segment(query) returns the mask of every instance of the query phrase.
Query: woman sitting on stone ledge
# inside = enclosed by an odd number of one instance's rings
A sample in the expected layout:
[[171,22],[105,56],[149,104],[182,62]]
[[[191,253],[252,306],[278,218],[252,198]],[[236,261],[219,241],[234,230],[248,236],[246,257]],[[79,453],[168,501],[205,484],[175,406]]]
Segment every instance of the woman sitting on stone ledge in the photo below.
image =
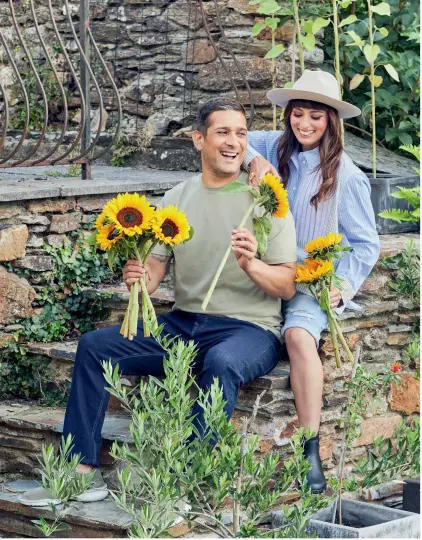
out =
[[[281,176],[288,189],[290,207],[296,223],[298,263],[302,263],[306,255],[304,248],[308,241],[331,232],[343,234],[343,243],[353,248],[339,262],[335,273],[343,279],[341,290],[334,288],[330,292],[331,308],[341,312],[346,307],[353,308],[351,300],[373,268],[379,256],[379,243],[370,196],[370,186],[366,175],[356,167],[343,149],[340,118],[350,118],[362,114],[359,108],[340,100],[337,81],[330,73],[306,70],[291,89],[273,89],[266,95],[271,102],[285,109],[284,115],[285,131],[253,131],[248,134],[248,149],[244,164],[250,168],[250,184],[256,184],[267,171]],[[283,323],[281,331],[285,339],[291,366],[290,378],[300,424],[318,433],[322,406],[323,372],[318,352],[321,333],[327,326],[327,317],[307,288],[298,285],[296,295],[282,305]],[[319,435],[305,442],[305,452],[312,466],[307,481],[313,492],[322,492],[326,485],[319,453]]]

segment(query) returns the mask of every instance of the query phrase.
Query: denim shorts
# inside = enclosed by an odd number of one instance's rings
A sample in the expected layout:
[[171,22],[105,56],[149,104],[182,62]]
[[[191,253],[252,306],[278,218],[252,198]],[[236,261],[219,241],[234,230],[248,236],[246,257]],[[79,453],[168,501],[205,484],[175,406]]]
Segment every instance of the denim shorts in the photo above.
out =
[[282,310],[283,322],[281,328],[281,333],[283,337],[287,329],[292,328],[301,328],[306,330],[312,335],[315,340],[317,348],[318,348],[322,331],[327,330],[328,323],[326,314],[322,311],[316,299],[312,296],[297,291],[291,300],[282,302]]

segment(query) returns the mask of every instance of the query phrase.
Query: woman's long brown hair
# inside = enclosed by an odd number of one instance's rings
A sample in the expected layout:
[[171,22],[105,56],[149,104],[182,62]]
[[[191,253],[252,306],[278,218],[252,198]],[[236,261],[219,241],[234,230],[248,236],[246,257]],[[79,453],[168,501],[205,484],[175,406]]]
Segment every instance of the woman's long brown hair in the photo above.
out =
[[321,182],[318,193],[312,197],[310,203],[317,209],[319,202],[324,201],[332,197],[336,192],[338,181],[338,175],[343,149],[340,121],[336,110],[330,106],[317,102],[305,100],[291,100],[288,103],[284,113],[285,130],[279,141],[277,153],[278,163],[278,169],[285,185],[287,186],[290,173],[289,161],[295,150],[300,151],[301,146],[295,136],[291,127],[290,120],[293,109],[296,107],[326,111],[328,116],[328,123],[327,128],[319,144],[320,162],[315,172],[320,172]]

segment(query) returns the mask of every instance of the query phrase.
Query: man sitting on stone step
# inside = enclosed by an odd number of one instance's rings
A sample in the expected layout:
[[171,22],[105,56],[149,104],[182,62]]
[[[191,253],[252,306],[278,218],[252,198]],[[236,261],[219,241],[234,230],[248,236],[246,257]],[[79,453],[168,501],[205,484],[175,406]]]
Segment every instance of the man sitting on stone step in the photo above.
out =
[[[193,139],[196,149],[201,153],[202,173],[181,183],[166,193],[163,200],[164,205],[175,205],[185,213],[195,232],[193,239],[183,245],[175,246],[173,253],[175,274],[175,303],[172,312],[158,318],[160,324],[165,323],[164,333],[195,341],[199,350],[194,369],[199,385],[205,392],[217,377],[222,386],[227,418],[232,416],[241,386],[271,371],[280,359],[281,301],[290,299],[295,293],[296,243],[294,223],[290,211],[285,219],[272,219],[272,228],[265,256],[257,256],[257,241],[252,232],[252,216],[243,228],[236,228],[251,202],[249,191],[232,195],[221,193],[221,189],[237,179],[248,184],[247,174],[240,171],[247,147],[247,127],[245,109],[232,99],[218,98],[209,101],[199,109]],[[63,435],[73,434],[74,440],[73,452],[83,456],[78,471],[84,473],[97,469],[92,488],[78,497],[78,501],[86,502],[102,500],[109,494],[98,468],[101,443],[101,432],[110,395],[106,388],[101,361],[111,359],[113,366],[119,364],[122,375],[163,376],[163,351],[153,337],[144,338],[141,320],[137,336],[131,341],[120,336],[120,325],[84,334],[79,342],[73,374],[72,386],[64,423]],[[149,294],[154,292],[166,274],[170,257],[164,248],[156,246],[145,267],[136,261],[128,261],[122,274],[128,288],[142,276],[146,276]],[[225,267],[205,313],[201,309],[201,304],[230,240],[233,252]],[[41,487],[23,494],[19,500],[26,505],[39,506],[56,502],[50,493]],[[203,422],[200,406],[195,406],[192,412],[198,430]]]

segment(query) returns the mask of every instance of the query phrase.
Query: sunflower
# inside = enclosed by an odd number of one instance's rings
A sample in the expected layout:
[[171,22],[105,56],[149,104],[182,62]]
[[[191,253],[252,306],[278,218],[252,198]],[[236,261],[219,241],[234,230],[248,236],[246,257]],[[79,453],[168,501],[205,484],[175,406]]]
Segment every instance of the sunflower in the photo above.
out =
[[106,223],[106,221],[107,217],[105,212],[104,209],[103,210],[98,216],[95,222],[95,227],[99,232]]
[[123,194],[119,194],[106,205],[104,212],[106,216],[115,226],[118,231],[129,236],[136,234],[141,234],[146,230],[150,229],[155,210],[146,200],[145,196],[140,196],[136,193],[131,194],[127,193]]
[[312,283],[319,280],[319,279],[328,275],[333,272],[333,264],[331,260],[325,261],[321,261],[313,259],[306,259],[303,265],[298,265],[296,273],[296,282]]
[[326,237],[319,237],[307,243],[305,247],[306,252],[310,254],[310,253],[314,254],[316,252],[320,252],[324,250],[327,250],[340,244],[342,240],[342,234],[329,233]]
[[263,177],[259,185],[260,195],[267,198],[263,205],[266,211],[276,218],[284,218],[289,210],[289,205],[287,195],[287,191],[284,187],[279,178],[270,173],[266,173]]
[[189,239],[190,235],[190,227],[186,215],[175,206],[169,206],[156,211],[152,224],[152,229],[157,240],[162,243],[172,246],[179,244]]
[[117,242],[123,237],[123,233],[119,233],[114,224],[110,225],[104,225],[98,229],[97,238],[96,236],[96,241],[100,248],[105,251],[109,249]]

